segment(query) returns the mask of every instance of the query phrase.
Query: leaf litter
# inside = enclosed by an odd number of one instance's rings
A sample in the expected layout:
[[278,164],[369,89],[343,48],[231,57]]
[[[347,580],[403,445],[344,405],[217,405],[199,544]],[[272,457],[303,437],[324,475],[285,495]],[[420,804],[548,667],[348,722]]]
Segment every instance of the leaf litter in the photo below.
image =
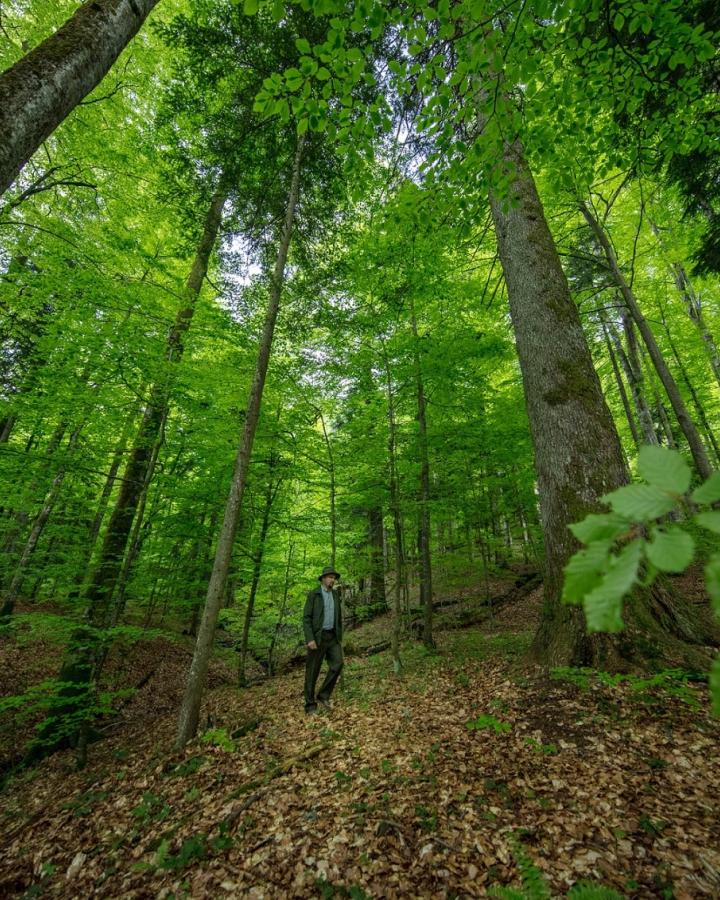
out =
[[[144,694],[142,709],[129,709],[123,727],[92,748],[89,768],[76,772],[70,754],[60,754],[13,781],[4,794],[1,896],[165,898],[192,897],[483,897],[493,885],[519,885],[518,842],[558,897],[580,881],[596,880],[628,897],[720,897],[720,725],[710,716],[705,687],[691,682],[614,680],[569,670],[550,675],[522,664],[541,597],[538,589],[521,601],[502,608],[475,628],[438,630],[438,654],[405,644],[405,677],[395,680],[388,653],[349,658],[330,713],[307,718],[302,711],[302,672],[296,670],[243,691],[221,681],[229,675],[217,666],[202,712],[206,730],[180,754],[171,754],[182,653],[175,648]],[[163,655],[155,646],[154,666]]]

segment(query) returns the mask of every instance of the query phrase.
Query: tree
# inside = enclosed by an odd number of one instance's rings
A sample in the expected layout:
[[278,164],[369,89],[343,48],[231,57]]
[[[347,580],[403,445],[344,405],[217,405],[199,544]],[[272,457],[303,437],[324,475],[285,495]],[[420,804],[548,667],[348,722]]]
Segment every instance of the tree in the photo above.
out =
[[86,95],[97,86],[138,31],[159,0],[87,0],[59,30],[0,75],[0,130],[4,136],[0,149],[0,195],[6,191],[30,157]]

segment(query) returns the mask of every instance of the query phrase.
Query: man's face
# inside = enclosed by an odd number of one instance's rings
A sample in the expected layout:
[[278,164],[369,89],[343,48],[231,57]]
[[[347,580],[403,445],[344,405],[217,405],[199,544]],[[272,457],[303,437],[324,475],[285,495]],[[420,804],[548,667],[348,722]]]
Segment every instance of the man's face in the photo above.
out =
[[332,588],[336,580],[336,576],[333,574],[330,574],[323,576],[322,581],[324,585],[328,590]]

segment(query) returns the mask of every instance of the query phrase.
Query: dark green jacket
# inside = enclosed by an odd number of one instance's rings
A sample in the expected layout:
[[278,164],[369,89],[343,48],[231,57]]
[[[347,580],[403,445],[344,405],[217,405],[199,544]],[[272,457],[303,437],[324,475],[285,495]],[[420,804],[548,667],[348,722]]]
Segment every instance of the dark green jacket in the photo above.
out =
[[[314,641],[319,644],[324,621],[324,603],[320,585],[308,593],[303,614],[303,628],[306,643]],[[342,641],[343,628],[342,621],[341,603],[338,593],[333,590],[333,595],[335,603],[335,627],[338,640]]]

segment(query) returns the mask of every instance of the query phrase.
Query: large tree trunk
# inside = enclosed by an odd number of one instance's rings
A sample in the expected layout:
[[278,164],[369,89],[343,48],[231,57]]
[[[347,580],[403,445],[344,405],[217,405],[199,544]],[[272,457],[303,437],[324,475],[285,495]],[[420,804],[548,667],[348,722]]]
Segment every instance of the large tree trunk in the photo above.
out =
[[600,642],[585,634],[584,618],[580,609],[561,605],[560,598],[564,566],[578,546],[567,526],[598,507],[598,497],[627,481],[622,451],[612,417],[605,401],[580,322],[533,179],[518,144],[508,148],[507,159],[513,170],[512,195],[516,205],[492,196],[491,206],[508,294],[534,448],[545,549],[545,605],[533,649],[537,657],[553,665],[590,663],[597,657],[593,645]]
[[85,96],[99,84],[130,40],[134,37],[158,0],[87,0],[59,30],[0,75],[0,196],[11,185],[29,158]]
[[180,750],[196,734],[205,682],[214,640],[215,629],[231,561],[234,542],[241,512],[243,498],[269,361],[275,325],[279,309],[288,252],[292,235],[295,212],[300,188],[300,168],[305,135],[298,139],[283,227],[275,267],[272,278],[269,301],[245,418],[245,425],[236,458],[230,491],[226,506],[202,618],[179,717],[176,747]]
[[596,217],[585,202],[581,200],[579,207],[595,237],[598,246],[604,254],[611,273],[642,337],[654,366],[667,394],[678,422],[688,443],[698,473],[705,480],[712,474],[712,468],[698,431],[692,420],[675,381],[667,366],[650,327],[641,310],[633,291],[621,270],[614,251],[606,232]]
[[651,592],[639,592],[625,607],[626,630],[620,635],[587,635],[582,610],[560,604],[563,568],[578,546],[567,525],[598,509],[600,496],[627,481],[619,439],[604,397],[537,191],[519,144],[506,150],[512,169],[511,193],[515,204],[490,198],[508,294],[534,448],[545,546],[544,608],[531,653],[545,664],[624,669],[664,663],[706,667],[707,645],[719,641],[710,611],[694,608],[671,596],[662,584]]
[[420,463],[418,546],[420,569],[420,604],[424,611],[423,628],[423,642],[428,649],[436,647],[433,632],[433,595],[431,557],[430,490],[430,472],[427,433],[426,402],[419,346],[419,338],[414,303],[411,297],[411,324],[413,336],[413,351],[414,373],[416,385],[418,430]]

